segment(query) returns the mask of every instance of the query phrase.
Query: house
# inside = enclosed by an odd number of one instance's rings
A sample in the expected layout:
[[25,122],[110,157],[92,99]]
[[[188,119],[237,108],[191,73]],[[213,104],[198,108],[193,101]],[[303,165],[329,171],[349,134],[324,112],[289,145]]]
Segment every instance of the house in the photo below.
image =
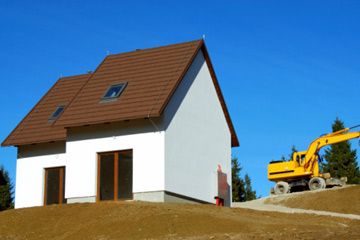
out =
[[[231,148],[240,146],[203,39],[184,43],[106,56],[93,73],[60,78],[3,142],[1,146],[17,146],[17,154],[15,206],[17,208],[63,203],[90,202],[106,200],[122,200],[129,199],[158,202],[189,202],[214,203],[221,191],[225,204],[230,205],[231,190]],[[218,179],[219,172],[224,180],[220,185]]]

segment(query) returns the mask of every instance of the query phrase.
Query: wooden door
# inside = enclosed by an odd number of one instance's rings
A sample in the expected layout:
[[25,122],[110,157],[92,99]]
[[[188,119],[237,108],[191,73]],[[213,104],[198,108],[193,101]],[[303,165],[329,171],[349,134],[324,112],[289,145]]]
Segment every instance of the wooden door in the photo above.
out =
[[129,199],[133,199],[132,185],[133,187],[133,167],[132,150],[126,150],[120,151],[106,153],[102,153],[98,154],[98,169],[97,200],[116,200],[120,199],[122,200]]
[[65,196],[65,167],[57,167],[55,168],[46,168],[45,171],[45,177],[44,198],[44,205],[57,204],[61,204],[66,203]]

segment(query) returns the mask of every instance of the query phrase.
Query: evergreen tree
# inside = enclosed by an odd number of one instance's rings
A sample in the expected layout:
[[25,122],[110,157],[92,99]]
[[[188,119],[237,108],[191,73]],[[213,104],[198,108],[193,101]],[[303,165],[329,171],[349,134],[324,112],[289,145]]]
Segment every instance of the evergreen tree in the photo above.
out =
[[254,190],[252,190],[251,181],[250,176],[249,178],[248,174],[245,174],[245,200],[248,201],[253,200],[257,198],[256,193],[256,191]]
[[292,160],[293,159],[293,155],[295,152],[299,152],[298,151],[295,146],[294,144],[291,149],[291,154],[290,152],[289,159]]
[[242,168],[238,162],[237,158],[232,158],[232,201],[235,202],[241,202],[245,201],[245,185],[244,181],[240,178],[240,172],[242,169]]
[[3,166],[1,166],[0,169],[0,211],[5,210],[11,208],[13,208],[13,199],[12,195],[13,191],[13,187],[11,182],[9,176],[8,172],[5,170]]
[[250,178],[247,173],[245,176],[245,180],[240,177],[240,173],[242,169],[241,165],[238,162],[237,158],[233,158],[232,161],[232,201],[235,202],[242,202],[252,200],[257,198],[256,193],[256,191],[252,190],[251,182]]
[[[326,161],[322,166],[323,173],[329,172],[332,177],[347,177],[349,183],[356,184],[360,184],[360,172],[357,160],[356,150],[351,150],[351,145],[349,141],[343,142],[331,145],[327,150],[326,148],[324,157]],[[332,126],[332,131],[335,132],[344,129],[344,123],[337,117]]]
[[297,153],[297,150],[295,146],[293,145],[291,149],[291,153],[289,155],[287,160],[286,157],[283,155],[282,154],[281,161],[285,161],[292,160],[293,155],[296,151]]

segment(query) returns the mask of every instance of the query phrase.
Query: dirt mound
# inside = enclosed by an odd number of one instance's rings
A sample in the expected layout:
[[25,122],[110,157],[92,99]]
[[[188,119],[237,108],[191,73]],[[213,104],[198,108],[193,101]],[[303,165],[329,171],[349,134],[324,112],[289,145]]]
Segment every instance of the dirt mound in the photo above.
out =
[[349,186],[340,188],[328,189],[314,192],[310,191],[305,192],[297,194],[289,194],[289,195],[266,199],[265,203],[277,204],[292,208],[296,208],[316,210],[326,211],[333,212],[349,214],[355,214],[360,215],[360,186],[358,185],[356,186]]
[[133,202],[105,202],[93,204],[74,204],[13,210],[5,211],[0,213],[0,239],[27,239],[31,240],[52,239],[97,239],[101,240],[116,239],[360,239],[360,221],[329,217],[301,214],[290,214],[256,211],[244,209],[221,208],[209,205],[156,204]]

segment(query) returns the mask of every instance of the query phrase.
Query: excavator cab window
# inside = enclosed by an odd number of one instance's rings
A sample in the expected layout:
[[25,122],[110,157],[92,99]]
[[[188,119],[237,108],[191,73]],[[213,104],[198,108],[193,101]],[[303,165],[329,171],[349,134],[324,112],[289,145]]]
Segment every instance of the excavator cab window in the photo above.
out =
[[300,158],[300,165],[303,165],[305,161],[305,156],[307,155],[303,154],[305,155],[301,155]]
[[296,157],[296,160],[300,167],[304,162],[305,160],[305,154],[301,155],[297,155]]

